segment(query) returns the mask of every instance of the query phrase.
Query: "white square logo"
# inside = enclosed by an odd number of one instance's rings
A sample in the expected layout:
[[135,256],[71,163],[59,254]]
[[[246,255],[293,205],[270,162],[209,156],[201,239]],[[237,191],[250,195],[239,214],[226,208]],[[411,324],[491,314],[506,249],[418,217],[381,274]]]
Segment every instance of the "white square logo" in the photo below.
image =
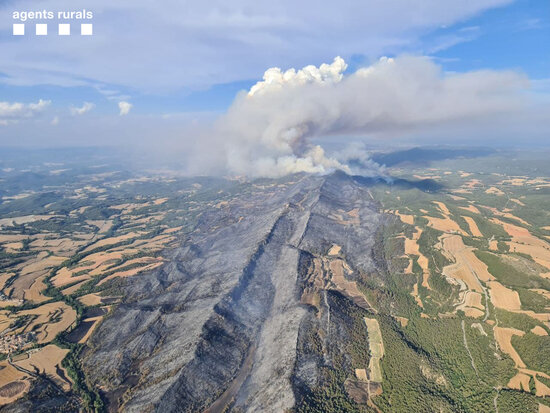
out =
[[81,35],[93,35],[93,25],[91,24],[81,24]]
[[36,35],[38,36],[47,35],[47,24],[36,24]]
[[62,36],[66,36],[70,35],[70,24],[59,24],[58,27],[58,35]]
[[13,24],[13,35],[24,35],[25,33],[25,24]]

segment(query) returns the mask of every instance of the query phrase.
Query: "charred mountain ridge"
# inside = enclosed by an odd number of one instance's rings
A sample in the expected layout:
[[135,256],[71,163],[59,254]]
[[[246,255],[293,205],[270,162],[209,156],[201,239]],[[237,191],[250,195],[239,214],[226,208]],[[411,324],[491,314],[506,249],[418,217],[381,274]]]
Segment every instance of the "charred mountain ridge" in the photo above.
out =
[[366,301],[358,296],[355,281],[358,276],[377,272],[377,264],[373,259],[375,235],[385,220],[367,187],[353,178],[339,172],[328,176],[302,176],[287,185],[273,185],[268,194],[245,193],[222,207],[204,212],[197,227],[182,243],[181,247],[167,254],[168,263],[156,271],[133,278],[126,283],[123,301],[96,331],[82,361],[85,372],[92,385],[102,389],[110,411],[140,412],[145,411],[172,412],[211,411],[251,411],[278,412],[314,403],[315,390],[333,380],[330,371],[352,371],[353,358],[347,352],[345,343],[353,338],[351,312],[372,312]]

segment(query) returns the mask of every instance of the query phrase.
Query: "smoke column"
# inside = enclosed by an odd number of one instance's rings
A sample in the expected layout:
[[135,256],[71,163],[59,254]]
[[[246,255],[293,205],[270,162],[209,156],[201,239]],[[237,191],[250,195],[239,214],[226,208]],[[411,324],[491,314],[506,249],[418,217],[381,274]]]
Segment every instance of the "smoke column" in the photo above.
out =
[[446,73],[430,59],[425,57],[413,57],[383,58],[371,66],[360,69],[351,74],[344,74],[347,66],[342,58],[336,57],[332,63],[283,71],[277,67],[266,70],[262,81],[257,82],[249,91],[240,93],[226,113],[216,123],[213,134],[217,140],[211,144],[221,157],[219,162],[227,172],[238,175],[275,177],[297,172],[326,173],[336,169],[352,172],[345,160],[353,158],[364,164],[367,169],[376,167],[359,148],[352,148],[336,157],[328,157],[322,147],[311,143],[311,138],[325,136],[367,135],[380,137],[397,136],[403,132],[456,122],[469,122],[481,118],[513,114],[521,109],[523,102],[521,95],[526,88],[526,77],[511,71],[477,71],[458,74]]

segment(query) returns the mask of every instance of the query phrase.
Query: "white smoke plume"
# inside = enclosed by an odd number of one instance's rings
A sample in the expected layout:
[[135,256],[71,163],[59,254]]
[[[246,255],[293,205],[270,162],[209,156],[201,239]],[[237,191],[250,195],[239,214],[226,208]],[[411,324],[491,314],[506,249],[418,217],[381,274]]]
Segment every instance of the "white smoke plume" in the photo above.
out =
[[[347,66],[342,58],[336,57],[332,64],[323,64],[319,67],[307,66],[300,70],[272,68],[266,71],[263,78],[248,91],[238,95],[226,114],[217,122],[215,133],[223,142],[218,149],[222,154],[226,168],[230,173],[252,176],[279,176],[296,172],[326,173],[336,169],[353,172],[347,161],[350,153],[328,158],[322,147],[311,143],[311,138],[325,136],[367,135],[372,136],[396,136],[403,132],[438,125],[469,122],[514,113],[522,107],[521,93],[526,89],[526,78],[512,71],[477,71],[458,74],[446,73],[429,58],[417,57],[382,58],[377,63],[348,75],[344,74]],[[369,167],[368,155],[355,148],[355,160]]]
[[386,171],[386,167],[377,163],[371,159],[365,144],[361,142],[351,142],[342,149],[332,154],[333,157],[343,165],[346,165],[347,169],[354,175],[359,175],[367,177],[381,177],[388,178],[389,176]]

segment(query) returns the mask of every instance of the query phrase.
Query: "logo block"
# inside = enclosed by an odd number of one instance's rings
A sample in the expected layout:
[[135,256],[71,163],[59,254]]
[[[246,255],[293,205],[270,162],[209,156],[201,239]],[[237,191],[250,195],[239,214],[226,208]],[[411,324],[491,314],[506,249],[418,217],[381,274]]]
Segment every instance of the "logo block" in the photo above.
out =
[[70,29],[71,25],[69,24],[61,24],[61,22],[58,26],[58,35],[63,36],[69,36],[70,34]]
[[47,28],[48,28],[47,24],[36,24],[36,35],[38,36],[42,36],[47,35]]
[[25,34],[25,24],[13,24],[13,35],[17,35],[21,36]]
[[93,24],[81,24],[81,35],[89,35],[89,36],[93,35]]

